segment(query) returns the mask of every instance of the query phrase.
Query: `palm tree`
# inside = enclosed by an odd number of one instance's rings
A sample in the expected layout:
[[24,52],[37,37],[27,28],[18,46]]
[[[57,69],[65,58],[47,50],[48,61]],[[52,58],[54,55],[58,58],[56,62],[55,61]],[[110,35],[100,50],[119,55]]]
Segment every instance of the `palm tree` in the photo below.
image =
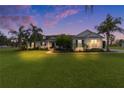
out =
[[33,40],[34,44],[34,49],[36,49],[36,43],[37,41],[41,41],[43,37],[42,32],[44,31],[40,28],[39,28],[36,26],[32,24],[30,24],[32,28],[30,29],[32,32],[31,37],[30,38],[32,42]]
[[115,36],[112,34],[110,34],[110,45],[111,47],[114,40],[115,40]]
[[18,37],[18,42],[20,47],[22,47],[22,43],[24,39],[24,35],[25,29],[24,31],[24,26],[20,26],[19,28]]
[[106,19],[98,26],[96,26],[96,30],[97,29],[99,34],[105,34],[106,36],[106,40],[107,42],[106,47],[106,51],[110,51],[109,48],[109,44],[110,34],[117,31],[118,32],[124,33],[124,30],[120,27],[118,26],[121,25],[122,21],[121,17],[119,17],[115,18],[108,14],[106,17]]
[[15,35],[15,39],[17,37],[18,41],[18,45],[22,50],[22,48],[26,48],[26,46],[27,46],[25,42],[29,41],[28,40],[29,35],[28,31],[24,29],[24,26],[20,26],[19,29],[19,31],[12,30],[8,33],[14,34],[12,35]]

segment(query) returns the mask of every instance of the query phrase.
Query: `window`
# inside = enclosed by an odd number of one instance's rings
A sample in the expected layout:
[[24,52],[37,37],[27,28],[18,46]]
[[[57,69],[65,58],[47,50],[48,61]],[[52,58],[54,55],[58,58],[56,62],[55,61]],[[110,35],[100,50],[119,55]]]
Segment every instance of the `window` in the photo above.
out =
[[92,45],[93,44],[97,44],[97,40],[95,39],[93,40],[91,40]]
[[97,48],[98,44],[96,39],[92,39],[94,40],[91,40],[91,47],[93,48]]
[[78,40],[78,43],[81,44],[82,42],[82,40]]
[[78,40],[78,47],[82,47],[82,40]]

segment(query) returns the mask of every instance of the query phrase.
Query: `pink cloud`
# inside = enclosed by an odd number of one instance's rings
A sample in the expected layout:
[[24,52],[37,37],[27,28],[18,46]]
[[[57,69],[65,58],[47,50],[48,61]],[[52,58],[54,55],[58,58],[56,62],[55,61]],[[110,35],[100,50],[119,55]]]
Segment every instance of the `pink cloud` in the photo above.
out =
[[65,11],[55,16],[56,18],[61,20],[62,19],[69,16],[76,14],[80,11],[79,10],[69,9],[70,10],[65,10]]
[[22,25],[25,25],[23,26],[28,25],[31,23],[35,24],[36,23],[34,19],[33,20],[33,16],[0,16],[0,26],[2,29],[6,29],[10,30],[11,29],[15,29]]
[[67,9],[69,10],[64,10],[64,11],[56,14],[48,13],[45,15],[45,19],[44,24],[45,27],[49,28],[54,26],[63,19],[72,15],[74,15],[80,12],[79,11],[78,9]]
[[21,25],[27,25],[32,24],[30,23],[36,24],[36,21],[35,21],[33,16],[23,16],[21,22],[22,20]]

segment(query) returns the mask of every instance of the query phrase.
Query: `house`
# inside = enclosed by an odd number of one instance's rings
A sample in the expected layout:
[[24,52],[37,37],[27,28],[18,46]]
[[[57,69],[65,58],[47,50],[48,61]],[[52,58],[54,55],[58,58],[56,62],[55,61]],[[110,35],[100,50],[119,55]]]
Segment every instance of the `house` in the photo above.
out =
[[[103,49],[105,44],[104,45],[103,38],[103,37],[96,33],[89,30],[86,30],[76,35],[69,35],[71,36],[73,40],[72,41],[72,47],[73,51],[84,51],[85,48],[90,49],[96,48],[94,49],[98,48],[99,49]],[[56,38],[58,35],[49,35],[51,36],[46,36],[44,43],[44,44],[48,49],[55,48],[56,47],[57,49],[57,46],[55,42]]]
[[[87,30],[84,31],[76,35],[68,35],[72,37],[72,47],[73,51],[84,51],[86,49],[103,49],[105,45],[105,42],[103,42],[103,37],[98,34],[87,29]],[[55,44],[57,43],[55,42],[58,35],[46,35],[48,36],[44,36],[43,41],[40,47],[41,48],[45,48],[49,50],[52,49],[59,47]]]
[[103,37],[96,33],[89,30],[86,30],[82,32],[77,35],[73,38],[73,50],[76,51],[84,51],[84,49],[103,49],[104,47],[103,41]]

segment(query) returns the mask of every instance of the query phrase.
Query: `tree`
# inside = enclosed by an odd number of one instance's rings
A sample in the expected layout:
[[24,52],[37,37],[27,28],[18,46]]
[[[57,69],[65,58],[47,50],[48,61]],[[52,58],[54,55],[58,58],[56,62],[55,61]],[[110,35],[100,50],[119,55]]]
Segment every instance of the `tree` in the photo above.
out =
[[40,28],[39,28],[36,26],[32,24],[29,25],[31,25],[31,29],[30,29],[32,32],[30,39],[31,42],[34,42],[34,47],[36,50],[36,41],[42,41],[43,37],[42,32],[43,34],[43,30]]
[[106,17],[106,19],[98,26],[96,26],[96,30],[97,29],[99,34],[105,34],[107,43],[106,44],[106,51],[110,51],[109,48],[109,46],[110,34],[114,32],[119,32],[124,33],[124,30],[120,27],[118,26],[120,26],[122,22],[122,18],[120,17],[115,18],[108,14]]
[[110,45],[111,47],[115,39],[115,36],[112,34],[110,34]]
[[25,32],[24,27],[25,26],[20,26],[19,29],[19,31],[17,35],[18,35],[18,42],[20,47],[22,47],[22,44],[25,38],[23,37],[25,37],[24,32]]
[[[15,41],[16,40],[18,43],[19,48],[21,48],[21,49],[26,49],[27,48],[27,43],[26,42],[28,41],[30,35],[29,35],[30,33],[28,32],[28,30],[25,30],[24,26],[21,26],[19,27],[19,31],[11,30],[9,33],[13,34],[14,36],[12,36],[13,38],[12,39]],[[14,36],[16,36],[14,37]],[[14,40],[14,39],[16,39]]]
[[60,46],[59,47],[59,49],[61,49],[70,50],[72,45],[72,38],[70,36],[63,34],[59,36],[56,38],[56,45]]
[[26,30],[24,26],[20,26],[18,31],[12,30],[8,33],[10,33],[16,36],[14,37],[17,37],[18,41],[18,46],[22,49],[27,49],[27,43],[32,42],[34,42],[34,48],[36,48],[36,41],[41,41],[43,37],[42,32],[44,31],[42,29],[37,27],[38,26],[34,26],[33,24],[29,24],[31,25],[31,28],[27,29]]
[[7,38],[1,31],[0,34],[0,45],[7,45]]
[[13,36],[12,35],[9,39],[8,37],[8,45],[14,47],[18,47],[17,40],[17,38]]

